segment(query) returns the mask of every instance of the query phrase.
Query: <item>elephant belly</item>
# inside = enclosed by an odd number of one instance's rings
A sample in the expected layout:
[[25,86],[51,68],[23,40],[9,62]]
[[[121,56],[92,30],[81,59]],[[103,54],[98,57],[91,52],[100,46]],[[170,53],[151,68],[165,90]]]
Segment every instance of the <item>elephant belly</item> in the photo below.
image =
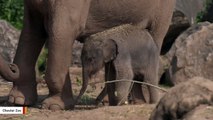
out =
[[100,0],[92,0],[88,17],[86,24],[86,28],[85,29],[81,35],[84,36],[85,36],[99,32],[103,31],[110,28],[123,24],[130,23],[138,23],[143,21],[144,20],[150,20],[152,19],[154,15],[154,11],[152,10],[156,9],[157,5],[150,5],[154,2],[152,1],[160,1],[158,0],[102,0],[99,2]]

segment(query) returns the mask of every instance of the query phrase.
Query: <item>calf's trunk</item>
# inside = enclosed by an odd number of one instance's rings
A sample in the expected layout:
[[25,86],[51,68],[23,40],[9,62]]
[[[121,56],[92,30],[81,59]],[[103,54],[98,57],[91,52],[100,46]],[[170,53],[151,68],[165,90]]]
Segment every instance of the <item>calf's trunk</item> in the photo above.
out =
[[87,88],[89,81],[91,78],[86,70],[83,70],[83,80],[82,87],[80,91],[78,97],[77,95],[76,104],[77,104],[79,100],[85,92]]

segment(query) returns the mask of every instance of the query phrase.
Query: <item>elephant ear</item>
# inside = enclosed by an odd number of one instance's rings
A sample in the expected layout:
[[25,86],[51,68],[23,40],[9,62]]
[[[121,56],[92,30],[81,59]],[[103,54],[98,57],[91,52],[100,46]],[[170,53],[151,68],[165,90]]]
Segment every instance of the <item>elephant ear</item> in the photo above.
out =
[[104,43],[103,48],[104,62],[106,63],[116,58],[116,57],[118,53],[118,47],[116,41],[115,41],[111,39],[107,39],[109,40],[105,40]]

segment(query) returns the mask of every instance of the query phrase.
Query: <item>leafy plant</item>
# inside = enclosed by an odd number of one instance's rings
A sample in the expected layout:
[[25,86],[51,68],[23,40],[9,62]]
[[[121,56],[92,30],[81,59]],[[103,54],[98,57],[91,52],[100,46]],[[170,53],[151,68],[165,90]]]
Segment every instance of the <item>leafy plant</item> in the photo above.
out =
[[3,0],[1,1],[0,2],[0,14],[1,12],[0,17],[1,19],[5,19],[6,20],[16,27],[16,28],[21,29],[23,25],[22,23],[23,19],[23,13],[24,9],[23,0]]
[[[24,1],[22,0],[0,0],[0,19],[3,19],[7,21],[12,24],[12,25],[18,29],[22,29],[23,25],[24,8]],[[44,48],[41,53],[37,62],[37,68],[39,72],[40,75],[44,74],[44,72],[46,68],[46,62],[47,52],[48,52],[46,48]]]
[[80,104],[85,105],[89,105],[93,103],[94,102],[94,98],[93,98],[88,95],[83,95],[80,100]]
[[196,20],[196,22],[199,22],[206,21],[205,18],[207,14],[211,14],[207,12],[211,12],[209,11],[209,7],[210,9],[213,4],[213,0],[205,0],[205,5],[203,6],[205,6],[204,10],[203,10],[199,13],[198,14]]
[[48,52],[47,48],[44,47],[41,52],[38,59],[37,63],[37,67],[38,69],[39,75],[41,75],[45,74],[46,66]]
[[22,23],[23,21],[23,16],[24,12],[23,14],[24,9],[23,0],[1,0],[0,3],[0,19],[3,19],[9,22],[14,26],[19,29],[21,29],[23,25]]

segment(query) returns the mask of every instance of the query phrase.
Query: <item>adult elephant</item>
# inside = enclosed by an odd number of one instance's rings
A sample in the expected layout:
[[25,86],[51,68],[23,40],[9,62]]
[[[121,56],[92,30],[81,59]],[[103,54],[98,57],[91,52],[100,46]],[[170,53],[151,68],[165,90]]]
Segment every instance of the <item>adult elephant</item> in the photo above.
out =
[[0,56],[0,74],[5,80],[13,82],[11,81],[13,81],[17,80],[19,77],[19,70],[17,65],[13,64],[9,64],[5,61],[1,55]]
[[35,64],[39,54],[45,42],[48,41],[48,54],[47,69],[45,77],[49,90],[49,96],[42,102],[42,107],[54,110],[61,109],[67,109],[73,106],[74,101],[72,92],[71,83],[69,76],[68,69],[71,63],[72,46],[75,39],[82,40],[92,34],[103,31],[109,28],[123,24],[130,23],[134,24],[143,23],[144,25],[143,29],[148,29],[158,47],[160,53],[161,44],[169,26],[172,15],[174,4],[174,0],[24,0],[24,4],[25,8],[24,13],[24,27],[22,31],[16,55],[14,61],[14,63],[18,65],[20,70],[20,78],[13,83],[13,87],[9,95],[9,102],[12,103],[22,105],[31,105],[35,103],[37,99],[36,83],[35,76]]

